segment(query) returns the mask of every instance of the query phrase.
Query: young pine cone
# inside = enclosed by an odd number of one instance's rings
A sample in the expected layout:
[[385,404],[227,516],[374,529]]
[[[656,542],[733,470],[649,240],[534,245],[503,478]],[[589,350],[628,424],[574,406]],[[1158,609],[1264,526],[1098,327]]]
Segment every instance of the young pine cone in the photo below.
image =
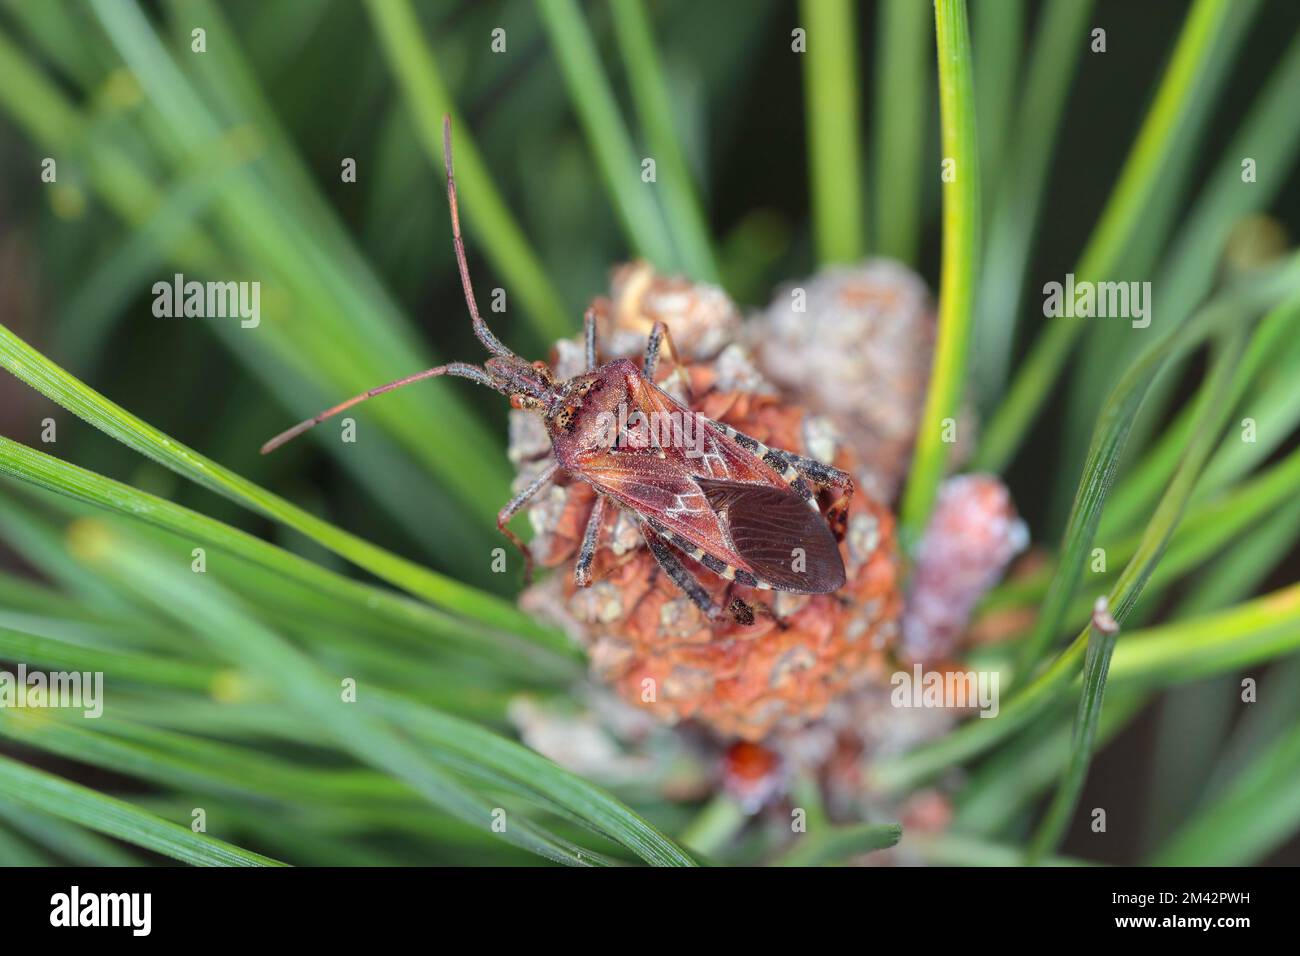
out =
[[1028,546],[1028,529],[1016,512],[1007,488],[993,475],[969,474],[950,478],[941,488],[927,529],[916,551],[903,628],[904,636],[899,655],[910,661],[933,661],[952,657],[957,651],[975,605],[1002,576],[1009,562]]
[[[524,595],[525,606],[560,621],[588,650],[594,675],[630,703],[668,723],[695,720],[725,738],[762,739],[775,730],[799,727],[821,716],[828,704],[856,686],[885,679],[887,650],[895,642],[903,602],[893,517],[887,507],[859,487],[848,505],[846,534],[840,545],[848,582],[834,594],[801,595],[732,585],[682,555],[683,562],[721,605],[737,596],[760,611],[751,625],[709,620],[661,571],[640,537],[633,516],[609,507],[587,589],[575,586],[573,566],[595,497],[589,485],[567,477],[531,505],[535,559],[555,572]],[[648,332],[656,319],[666,322],[690,380],[690,396],[680,390],[667,355],[656,379],[694,409],[774,447],[817,459],[857,476],[861,463],[828,422],[791,403],[757,371],[739,338],[741,317],[726,296],[714,288],[656,276],[647,265],[634,264],[615,271],[611,298],[595,302],[602,362],[621,357],[640,359]],[[519,468],[521,488],[549,460],[549,443],[535,416],[516,412],[511,425],[511,456]],[[576,339],[556,343],[555,368],[561,378],[582,370],[582,347]]]

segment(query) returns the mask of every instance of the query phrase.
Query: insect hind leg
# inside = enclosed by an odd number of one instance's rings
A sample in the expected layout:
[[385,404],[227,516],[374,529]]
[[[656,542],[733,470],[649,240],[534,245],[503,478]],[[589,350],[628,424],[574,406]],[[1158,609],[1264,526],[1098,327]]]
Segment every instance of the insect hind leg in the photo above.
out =
[[682,592],[713,622],[722,622],[730,619],[741,625],[752,625],[754,620],[753,610],[741,600],[735,599],[725,608],[713,602],[707,590],[681,561],[669,543],[645,521],[638,522],[642,536],[659,566]]
[[836,493],[824,516],[838,540],[842,540],[847,528],[847,511],[855,486],[852,478],[848,473],[811,458],[781,449],[772,448],[752,437],[724,423],[711,419],[706,419],[743,448],[762,460],[771,467],[815,510],[821,512],[813,487],[830,490]]
[[824,516],[837,540],[842,540],[847,532],[847,511],[855,489],[852,477],[847,473],[814,459],[787,452],[782,452],[805,484],[810,482],[820,490],[830,491],[834,494]]

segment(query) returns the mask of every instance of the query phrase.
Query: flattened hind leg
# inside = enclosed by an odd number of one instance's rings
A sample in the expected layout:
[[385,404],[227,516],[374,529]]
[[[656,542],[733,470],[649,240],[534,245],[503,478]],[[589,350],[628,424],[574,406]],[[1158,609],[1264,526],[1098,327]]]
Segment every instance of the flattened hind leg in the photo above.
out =
[[679,559],[670,544],[644,520],[637,522],[642,536],[659,566],[682,592],[712,621],[721,622],[729,619],[746,626],[754,623],[753,610],[743,601],[736,599],[725,609],[713,602],[707,590]]
[[805,484],[811,483],[819,489],[835,492],[825,514],[826,519],[837,540],[843,540],[847,530],[847,512],[855,487],[852,477],[845,472],[814,459],[784,451],[780,451],[800,477],[796,480]]
[[816,511],[821,512],[813,487],[837,492],[826,512],[826,519],[837,540],[842,540],[847,529],[847,509],[854,491],[854,483],[850,474],[814,459],[784,450],[772,448],[752,437],[724,423],[706,419],[739,445],[769,465]]

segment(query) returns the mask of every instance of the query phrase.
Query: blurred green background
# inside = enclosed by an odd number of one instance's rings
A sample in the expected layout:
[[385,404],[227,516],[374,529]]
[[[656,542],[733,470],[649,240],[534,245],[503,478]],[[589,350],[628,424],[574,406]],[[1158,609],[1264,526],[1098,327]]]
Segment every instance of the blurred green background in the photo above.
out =
[[[0,24],[0,323],[78,379],[163,432],[335,526],[480,590],[508,598],[520,582],[489,571],[496,510],[508,496],[504,401],[465,382],[422,386],[367,406],[359,416],[367,454],[347,455],[336,442],[306,439],[263,459],[257,447],[288,424],[346,395],[444,359],[479,360],[455,275],[436,137],[442,111],[454,110],[463,219],[480,303],[499,285],[509,290],[508,312],[490,317],[499,336],[523,354],[543,358],[552,339],[576,332],[586,303],[606,289],[609,267],[635,256],[722,285],[744,307],[763,307],[777,284],[837,260],[887,252],[905,259],[937,289],[941,270],[940,126],[930,3],[647,2],[618,9],[602,3],[456,2],[3,0]],[[1175,323],[1226,282],[1225,245],[1253,264],[1300,232],[1300,190],[1292,173],[1299,122],[1288,106],[1300,92],[1300,7],[1288,0],[1232,3],[976,0],[971,4],[984,252],[967,395],[990,420],[1043,328],[1035,290],[1076,268],[1147,129],[1156,172],[1120,204],[1132,217],[1112,256],[1117,278],[1156,278],[1156,315]],[[1256,769],[1261,795],[1297,782],[1293,704],[1271,715],[1256,742],[1289,730],[1285,749],[1257,751],[1233,736],[1234,718],[1197,706],[1200,684],[1159,703],[1123,697],[1133,721],[1101,757],[1082,804],[1126,807],[1099,850],[1082,821],[1061,852],[1121,863],[1144,859],[1184,821],[1198,825],[1196,790],[1232,758]],[[1038,545],[1059,547],[1102,402],[1148,341],[1121,328],[1088,327],[1042,389],[1021,432],[977,462],[1003,472]],[[0,434],[265,538],[328,569],[355,575],[337,549],[136,454],[9,375],[0,379]],[[466,862],[488,852],[456,830],[411,823],[415,845],[350,822],[343,797],[278,840],[250,822],[238,833],[253,849],[306,862]],[[7,484],[0,496],[0,558],[9,595],[28,577],[52,582],[92,614],[151,615],[139,595],[125,597],[52,554],[68,517],[52,499]],[[1142,608],[1147,622],[1209,612],[1296,581],[1298,516],[1282,500],[1219,547],[1245,542],[1251,572],[1195,607],[1213,552],[1189,563]],[[503,702],[522,686],[564,696],[573,656],[559,651],[559,677],[474,676],[455,651],[428,664],[432,701],[412,672],[402,691],[507,734]],[[233,320],[153,317],[150,287],[180,270],[188,277],[261,280],[263,325],[246,331]],[[88,751],[51,745],[38,763],[107,792],[129,792],[173,809],[214,784],[158,771],[107,777]],[[223,728],[196,708],[167,747],[128,726],[113,733],[166,751],[214,734],[238,749],[228,760],[287,754],[306,765],[352,766],[336,753],[298,752],[290,724],[262,740],[240,721]],[[1160,379],[1122,465],[1129,474],[1202,390],[1209,359],[1197,354]],[[1225,474],[1237,482],[1287,460],[1295,448],[1294,349],[1279,349],[1250,392],[1290,401],[1263,457]],[[1244,818],[1270,810],[1277,824],[1241,858],[1207,852],[1205,861],[1296,860],[1294,785],[1290,802],[1232,805]],[[313,647],[283,594],[262,604],[253,572],[225,581],[261,620]],[[1253,195],[1231,191],[1235,136],[1260,129],[1261,181]],[[850,26],[833,56],[792,55],[791,30],[814,23]],[[1109,531],[1138,533],[1170,469],[1155,468]],[[666,188],[649,193],[614,173],[655,154]],[[626,798],[670,833],[691,817],[686,808]],[[367,664],[397,682],[420,642],[407,639],[400,654]],[[136,729],[164,726],[164,701],[143,695]],[[1016,845],[1026,825],[1001,819],[978,835]],[[236,794],[287,814],[300,792]],[[1051,752],[1057,769],[1067,748],[1045,731],[1020,753]],[[176,647],[118,635],[121,647],[172,656]],[[1161,128],[1158,90],[1184,72]],[[1106,29],[1106,53],[1089,52],[1087,32]],[[1055,771],[1018,794],[1031,807]],[[57,159],[58,182],[40,182],[42,158]],[[1297,687],[1294,655],[1274,687]],[[1049,730],[1066,729],[1073,709],[1063,702]],[[1208,37],[1195,47],[1187,25],[1199,17]],[[206,29],[206,53],[191,52],[194,27]],[[343,159],[356,160],[357,182],[340,181]],[[57,421],[57,443],[40,440],[45,418]],[[492,52],[493,29],[505,28],[505,53]],[[42,846],[17,824],[18,847]],[[456,765],[475,787],[495,786]]]

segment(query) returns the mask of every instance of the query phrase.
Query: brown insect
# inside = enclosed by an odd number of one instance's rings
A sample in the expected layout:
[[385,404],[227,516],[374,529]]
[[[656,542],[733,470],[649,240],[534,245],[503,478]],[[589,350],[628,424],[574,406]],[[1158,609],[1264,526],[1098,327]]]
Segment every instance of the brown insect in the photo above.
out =
[[[492,355],[481,367],[457,362],[431,368],[370,390],[326,410],[271,439],[260,449],[265,454],[328,418],[367,399],[424,379],[447,375],[469,379],[506,395],[514,408],[534,410],[542,416],[553,446],[554,460],[498,513],[497,526],[520,550],[530,573],[532,560],[528,547],[506,526],[513,516],[562,471],[594,487],[596,497],[575,568],[576,583],[584,587],[591,583],[591,569],[609,501],[632,514],[659,567],[712,619],[752,623],[754,610],[739,597],[717,606],[680,555],[735,585],[800,593],[830,593],[845,585],[846,575],[838,545],[853,484],[848,474],[809,458],[772,448],[724,424],[698,414],[655,383],[661,350],[666,348],[682,381],[687,379],[665,324],[655,322],[640,366],[625,358],[598,364],[594,311],[584,315],[586,372],[559,382],[545,362],[527,362],[498,341],[481,316],[473,292],[461,233],[452,159],[450,119],[444,116],[444,154],[454,245],[464,293],[476,336]],[[834,494],[824,519],[814,489]]]

